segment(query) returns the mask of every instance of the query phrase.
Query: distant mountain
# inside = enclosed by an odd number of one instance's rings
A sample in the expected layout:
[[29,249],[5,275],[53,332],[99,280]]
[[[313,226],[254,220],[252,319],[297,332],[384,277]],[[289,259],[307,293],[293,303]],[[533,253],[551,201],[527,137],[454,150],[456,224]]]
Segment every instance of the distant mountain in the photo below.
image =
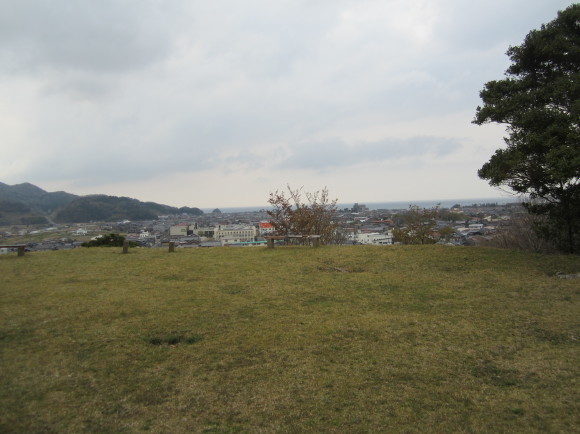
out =
[[11,186],[0,182],[0,200],[5,200],[21,202],[28,206],[31,210],[43,214],[48,214],[68,204],[79,196],[61,191],[50,193],[30,183],[24,183]]
[[103,195],[90,195],[75,199],[57,212],[54,217],[55,222],[65,223],[97,221],[117,221],[126,219],[131,220],[152,220],[163,214],[178,214],[180,209],[151,202],[142,202],[138,200],[126,197],[119,197]]
[[61,191],[50,193],[30,183],[17,184],[12,186],[0,182],[0,225],[10,225],[46,223],[52,220],[63,223],[98,221],[137,220],[151,220],[162,214],[176,214],[183,213],[197,215],[204,214],[199,208],[192,208],[186,207],[178,208],[151,202],[142,202],[133,198],[99,195],[79,196]]

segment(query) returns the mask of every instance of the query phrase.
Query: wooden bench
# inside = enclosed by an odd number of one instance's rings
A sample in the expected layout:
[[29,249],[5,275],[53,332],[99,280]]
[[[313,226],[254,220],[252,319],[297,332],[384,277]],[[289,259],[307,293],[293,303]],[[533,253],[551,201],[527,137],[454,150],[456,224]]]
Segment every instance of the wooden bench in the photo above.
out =
[[25,252],[26,245],[18,244],[19,245],[14,244],[16,245],[0,245],[0,249],[5,248],[13,248],[17,249],[18,255],[19,256],[24,256]]
[[290,240],[305,240],[312,241],[312,245],[317,248],[320,244],[320,235],[288,235],[286,236],[265,236],[264,238],[266,239],[268,248],[274,248],[275,245],[274,240],[284,240],[286,243]]
[[275,244],[274,243],[275,240],[286,240],[286,237],[284,236],[265,236],[264,238],[266,239],[267,243],[267,248],[274,248]]

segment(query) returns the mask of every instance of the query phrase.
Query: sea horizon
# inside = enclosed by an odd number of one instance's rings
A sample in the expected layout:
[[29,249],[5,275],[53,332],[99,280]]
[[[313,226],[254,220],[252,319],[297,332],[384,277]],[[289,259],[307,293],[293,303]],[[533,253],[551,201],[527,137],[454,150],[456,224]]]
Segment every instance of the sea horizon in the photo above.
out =
[[[477,198],[451,199],[423,200],[372,202],[341,202],[337,203],[337,209],[342,210],[346,208],[352,208],[355,203],[366,206],[371,210],[378,210],[382,209],[389,210],[395,210],[406,209],[412,205],[416,205],[422,208],[431,208],[438,205],[444,208],[450,208],[458,203],[461,207],[476,204],[483,204],[496,203],[499,205],[504,205],[510,203],[518,203],[519,197],[499,197]],[[267,205],[262,206],[232,207],[217,207],[222,213],[253,212],[270,209],[271,207]],[[217,208],[199,208],[205,213],[210,213]]]

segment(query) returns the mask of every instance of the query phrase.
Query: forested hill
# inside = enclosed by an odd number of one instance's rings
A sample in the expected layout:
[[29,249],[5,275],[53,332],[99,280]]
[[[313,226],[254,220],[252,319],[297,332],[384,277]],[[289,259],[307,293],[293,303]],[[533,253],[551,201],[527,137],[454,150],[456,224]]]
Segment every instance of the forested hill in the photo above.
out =
[[76,222],[130,220],[146,220],[155,219],[158,215],[184,213],[196,215],[204,214],[199,208],[182,207],[178,208],[151,202],[142,202],[133,198],[99,195],[79,196],[61,191],[57,192],[48,192],[30,183],[17,184],[11,186],[0,182],[0,225],[37,224],[47,223],[52,220],[56,222],[65,223]]
[[103,195],[88,195],[90,196],[79,197],[57,212],[54,217],[55,222],[69,222],[108,221],[116,221],[125,219],[132,220],[151,220],[156,218],[160,215],[183,213],[199,215],[204,213],[197,208],[192,208],[186,207],[178,208],[151,202],[142,202],[138,200],[126,197],[119,197]]
[[64,206],[79,197],[79,196],[61,191],[55,192],[48,192],[32,184],[28,183],[19,184],[11,186],[0,182],[0,201],[6,201],[19,202],[30,208],[31,210],[45,214],[50,213]]

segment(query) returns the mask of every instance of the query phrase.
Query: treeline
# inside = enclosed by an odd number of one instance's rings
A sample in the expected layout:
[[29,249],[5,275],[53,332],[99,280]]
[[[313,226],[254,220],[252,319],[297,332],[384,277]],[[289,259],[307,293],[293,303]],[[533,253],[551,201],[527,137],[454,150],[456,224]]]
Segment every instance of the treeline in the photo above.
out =
[[6,226],[14,224],[26,225],[33,224],[43,224],[47,223],[46,218],[38,213],[34,212],[30,207],[21,202],[9,200],[0,200],[0,226]]
[[195,215],[200,215],[204,212],[197,208],[184,207],[180,208],[173,207],[152,202],[142,202],[136,199],[103,195],[91,195],[78,198],[71,202],[62,209],[56,213],[54,220],[60,223],[99,221],[138,220],[152,220],[163,214],[176,214],[183,213]]

